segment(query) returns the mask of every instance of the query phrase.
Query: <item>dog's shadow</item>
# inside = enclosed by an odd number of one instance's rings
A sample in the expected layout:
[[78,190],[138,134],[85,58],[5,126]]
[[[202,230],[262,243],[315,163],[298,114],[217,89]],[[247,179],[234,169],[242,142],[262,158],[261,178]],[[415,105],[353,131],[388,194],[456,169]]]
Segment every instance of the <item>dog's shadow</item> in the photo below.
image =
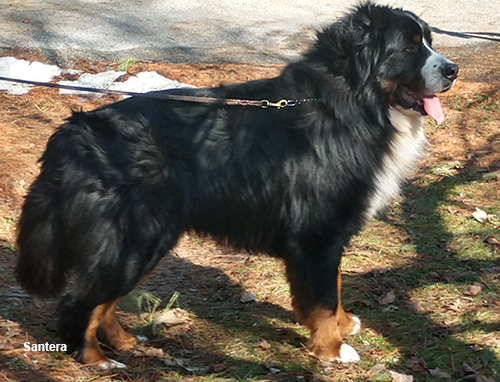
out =
[[[159,297],[163,303],[158,308],[163,308],[175,291],[180,293],[179,305],[199,319],[207,322],[207,333],[202,333],[202,329],[184,325],[164,330],[150,338],[141,351],[110,353],[106,354],[130,365],[128,369],[117,373],[130,376],[139,375],[146,380],[162,379],[166,370],[173,370],[184,375],[200,374],[204,375],[221,373],[242,379],[264,375],[271,380],[295,380],[299,376],[305,376],[306,380],[315,373],[315,381],[319,381],[317,374],[319,363],[311,358],[306,363],[307,355],[302,346],[307,340],[305,331],[295,324],[293,313],[279,305],[264,301],[244,303],[240,301],[244,287],[234,282],[218,267],[197,265],[174,254],[166,255],[151,277],[140,289]],[[423,357],[429,368],[438,367],[443,370],[460,374],[456,365],[473,360],[493,368],[500,365],[500,361],[493,350],[487,347],[479,349],[472,344],[461,340],[454,334],[474,329],[486,333],[498,331],[500,323],[471,322],[462,326],[437,320],[432,307],[417,310],[412,304],[414,291],[440,281],[463,288],[469,283],[480,281],[481,269],[500,265],[498,260],[491,261],[470,259],[464,263],[448,246],[454,236],[447,228],[439,209],[454,187],[478,180],[482,173],[471,158],[456,175],[444,177],[425,186],[410,184],[406,187],[400,215],[396,218],[389,213],[383,221],[407,233],[417,255],[403,268],[392,268],[383,273],[375,270],[364,273],[351,273],[343,276],[343,298],[345,307],[360,316],[364,327],[373,329],[394,347],[399,349],[403,359],[392,362],[391,368],[405,370],[405,361],[412,356]],[[55,303],[46,307],[43,319],[33,308],[10,316],[41,344],[55,339]],[[288,356],[297,365],[292,371],[287,365],[285,373],[269,374],[269,365],[265,366],[261,356],[255,362],[241,354],[256,347],[268,351],[270,361],[276,351],[292,352]],[[377,293],[391,286],[396,292],[395,311],[385,311],[379,306]],[[165,364],[161,357],[148,356],[148,348],[162,349],[164,358],[182,360],[179,364]],[[363,359],[363,353],[370,352],[370,345],[363,345],[362,335],[352,340]],[[41,371],[31,371],[43,380],[53,381]],[[15,360],[2,354],[4,365]],[[206,341],[211,335],[220,345]],[[40,330],[48,321],[48,329]],[[277,350],[277,342],[285,345]],[[218,331],[221,339],[215,339]]]
[[[472,158],[456,175],[443,177],[432,183],[422,186],[410,182],[405,189],[405,197],[397,216],[389,213],[380,220],[406,233],[416,254],[410,264],[382,271],[375,269],[365,273],[355,272],[343,275],[343,299],[345,308],[360,316],[365,328],[373,329],[395,348],[399,349],[400,358],[391,360],[391,367],[411,373],[415,372],[406,366],[406,361],[413,356],[422,357],[427,363],[428,369],[439,368],[457,376],[462,372],[459,365],[463,363],[472,363],[493,369],[500,366],[500,361],[493,350],[461,339],[456,335],[472,330],[490,333],[500,330],[500,323],[488,323],[473,321],[463,324],[436,317],[436,311],[444,307],[432,306],[436,301],[423,302],[423,308],[414,297],[416,289],[429,287],[438,282],[454,285],[456,290],[465,290],[468,284],[481,281],[481,269],[500,266],[499,260],[470,259],[464,262],[450,247],[453,237],[446,224],[439,207],[448,200],[452,188],[479,180],[482,173],[500,167],[500,163],[494,163],[482,172]],[[250,338],[244,346],[256,346],[260,340],[286,343],[301,349],[307,340],[305,332],[287,329],[280,330],[280,322],[294,323],[295,319],[292,312],[278,305],[266,302],[243,304],[239,301],[244,287],[233,282],[219,268],[198,266],[172,255],[160,264],[158,278],[147,286],[166,297],[173,291],[186,291],[182,306],[194,313],[197,317],[208,321],[225,331],[233,332],[241,338]],[[225,355],[240,378],[265,372],[261,364],[254,364]],[[380,293],[391,288],[396,292],[395,310],[383,309],[379,303]],[[373,351],[373,345],[365,346],[362,334],[351,341],[361,353]],[[448,295],[449,299],[460,300],[461,295]],[[167,341],[173,346],[179,351],[179,347],[171,338]],[[488,146],[479,150],[488,152]]]
[[[189,363],[186,367],[177,365],[177,369],[183,372],[206,370],[206,373],[216,373],[220,369],[240,378],[247,378],[251,376],[266,375],[271,364],[279,369],[279,363],[273,362],[266,365],[262,362],[245,361],[246,355],[260,348],[260,358],[267,353],[269,360],[274,358],[272,354],[276,349],[276,344],[283,344],[289,349],[293,349],[307,357],[302,345],[308,341],[304,330],[297,324],[292,312],[279,305],[265,301],[241,301],[245,290],[243,286],[232,281],[230,277],[218,268],[198,265],[176,255],[174,250],[162,260],[149,280],[138,289],[160,298],[162,302],[157,310],[162,310],[176,292],[180,295],[173,305],[187,311],[198,320],[206,321],[208,324],[205,332],[199,327],[195,328],[188,323],[172,326],[168,325],[156,335],[151,333],[151,326],[143,327],[138,326],[133,330],[139,334],[144,334],[151,339],[146,344],[163,350],[170,360],[179,358]],[[312,372],[297,366],[294,371],[286,373],[289,377],[294,374],[303,376]],[[122,304],[121,308],[130,312],[126,304]],[[214,337],[215,344],[206,339]],[[270,375],[273,379],[282,377]],[[206,349],[203,343],[209,343]],[[197,337],[203,338],[198,342]]]
[[[473,255],[465,259],[457,253],[452,244],[455,237],[443,215],[443,204],[456,205],[473,211],[475,206],[464,206],[454,200],[455,188],[483,180],[482,174],[494,172],[500,168],[500,162],[494,160],[487,166],[480,167],[476,159],[494,153],[494,145],[500,134],[495,134],[485,146],[469,153],[470,158],[454,175],[447,175],[422,186],[415,182],[407,184],[404,191],[405,197],[397,212],[385,214],[381,221],[405,233],[415,253],[409,264],[407,259],[401,268],[377,270],[345,276],[343,293],[345,305],[361,316],[365,325],[379,333],[395,347],[399,349],[404,359],[400,362],[402,366],[412,356],[424,358],[429,369],[439,368],[457,376],[462,374],[462,363],[473,364],[489,373],[500,368],[500,360],[491,346],[475,343],[473,339],[466,341],[461,334],[469,332],[498,333],[500,329],[500,321],[487,322],[477,319],[460,319],[472,314],[464,306],[469,298],[463,293],[472,283],[483,283],[484,270],[500,267],[499,257],[475,259]],[[434,287],[438,283],[450,286],[459,294],[443,291],[439,298],[433,298],[429,301],[419,301],[418,290]],[[394,308],[382,306],[377,298],[392,288],[395,293]],[[491,311],[497,309],[490,293],[480,306]],[[490,227],[486,227],[471,234],[480,237],[495,235]],[[482,293],[473,299],[481,299]],[[447,315],[438,314],[447,311]]]
[[[271,361],[277,344],[282,343],[293,349],[307,360],[308,356],[302,346],[308,339],[297,331],[288,328],[296,326],[293,313],[278,305],[263,301],[241,302],[244,287],[235,283],[219,268],[196,265],[174,253],[165,256],[150,279],[134,291],[140,296],[143,292],[162,301],[155,309],[157,313],[164,308],[173,294],[179,291],[179,297],[174,306],[180,306],[199,321],[207,321],[206,334],[203,329],[203,324],[199,327],[188,323],[168,326],[152,334],[151,325],[144,325],[148,308],[155,304],[143,299],[141,317],[136,315],[140,311],[129,302],[120,305],[118,311],[125,328],[135,334],[146,335],[149,339],[134,350],[116,352],[103,345],[103,350],[107,356],[127,364],[127,370],[116,369],[109,372],[126,377],[139,376],[145,380],[158,380],[165,377],[165,370],[171,370],[186,376],[224,374],[243,379],[255,376],[264,376],[270,380],[281,380],[301,378],[309,379],[313,372],[299,366],[274,374],[271,368],[279,369],[279,363]],[[57,322],[56,301],[49,301],[42,304],[28,299],[22,300],[17,299],[20,306],[14,301],[9,312],[10,321],[19,323],[22,329],[40,344],[57,342],[56,326]],[[55,381],[42,370],[31,370],[30,362],[20,366],[22,359],[0,352],[0,359],[14,380]],[[258,347],[269,356],[261,361],[253,361],[243,353]],[[63,353],[52,353],[52,363],[63,365],[71,358]],[[286,327],[271,324],[274,319],[286,323]],[[22,346],[24,340],[16,341],[15,348]],[[219,343],[220,349],[211,345],[213,341]],[[26,377],[26,373],[37,378],[31,379]],[[206,341],[208,336],[213,336],[213,340]],[[233,349],[228,351],[233,341]],[[198,336],[205,338],[197,341]],[[216,339],[218,332],[221,339]]]

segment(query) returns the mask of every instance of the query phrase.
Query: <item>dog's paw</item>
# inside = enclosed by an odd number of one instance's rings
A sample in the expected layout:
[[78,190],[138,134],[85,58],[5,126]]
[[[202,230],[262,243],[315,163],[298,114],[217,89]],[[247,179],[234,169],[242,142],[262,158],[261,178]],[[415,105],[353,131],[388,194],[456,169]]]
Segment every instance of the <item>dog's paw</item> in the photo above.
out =
[[347,344],[343,343],[341,346],[340,351],[340,355],[336,360],[343,363],[356,362],[358,362],[360,359],[359,355],[355,349],[351,346]]
[[99,361],[94,364],[93,365],[97,367],[99,369],[105,371],[105,370],[118,369],[124,369],[128,366],[122,363],[109,358],[106,358],[106,360]]
[[354,335],[360,332],[361,328],[361,321],[357,316],[353,315],[352,314],[351,318],[354,323],[355,323],[350,334],[350,335]]
[[348,335],[346,336],[354,335],[360,332],[361,328],[361,320],[355,314],[347,313],[342,310],[341,309],[337,317],[337,321],[339,332],[343,335]]

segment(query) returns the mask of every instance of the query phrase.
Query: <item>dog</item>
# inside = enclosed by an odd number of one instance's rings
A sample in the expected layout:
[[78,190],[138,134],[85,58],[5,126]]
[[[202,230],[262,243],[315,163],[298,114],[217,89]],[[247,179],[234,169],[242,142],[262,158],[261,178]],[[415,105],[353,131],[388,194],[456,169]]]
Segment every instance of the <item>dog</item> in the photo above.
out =
[[123,330],[114,314],[119,299],[144,280],[185,231],[193,231],[253,252],[261,252],[284,259],[291,292],[293,309],[298,321],[309,329],[308,349],[320,360],[354,362],[360,359],[355,349],[342,341],[342,335],[356,334],[360,329],[360,319],[342,308],[340,295],[341,287],[340,264],[343,251],[355,234],[398,193],[405,176],[425,153],[426,143],[424,124],[426,114],[440,122],[444,117],[436,94],[451,89],[458,75],[458,66],[432,49],[430,27],[412,12],[366,2],[318,33],[315,43],[300,59],[286,66],[278,77],[213,88],[189,89],[152,93],[150,98],[134,97],[88,112],[74,113],[50,138],[41,160],[41,171],[27,193],[19,221],[17,279],[28,292],[41,297],[62,296],[69,276],[76,275],[71,290],[60,299],[58,333],[79,362],[95,364],[102,369],[125,366],[103,355],[96,336],[97,329],[105,332],[108,342],[117,349],[131,349],[139,339]]

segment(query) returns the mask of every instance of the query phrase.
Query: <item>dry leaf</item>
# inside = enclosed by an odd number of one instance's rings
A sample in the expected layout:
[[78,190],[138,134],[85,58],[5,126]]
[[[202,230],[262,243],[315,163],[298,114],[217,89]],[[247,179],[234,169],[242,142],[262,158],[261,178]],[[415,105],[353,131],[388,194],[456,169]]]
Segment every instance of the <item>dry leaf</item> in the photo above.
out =
[[374,373],[386,370],[386,365],[384,364],[375,364],[370,370],[371,373]]
[[392,290],[390,290],[383,296],[379,299],[379,304],[382,305],[386,305],[391,303],[395,301],[396,297],[394,291]]
[[422,312],[425,311],[425,310],[422,305],[421,301],[417,301],[412,304],[413,309],[418,312]]
[[400,308],[394,305],[389,305],[385,306],[382,310],[382,312],[394,312],[400,310]]
[[421,373],[426,372],[428,368],[426,362],[420,357],[412,357],[406,362],[406,366],[411,372],[416,373]]
[[476,296],[480,293],[482,289],[482,285],[478,283],[473,283],[475,284],[470,285],[464,293],[464,295],[469,296],[475,297]]
[[478,374],[474,369],[464,362],[463,364],[462,362],[462,368],[466,375],[463,379],[466,380],[476,381]]
[[242,303],[257,302],[258,302],[257,298],[255,296],[248,292],[243,292],[240,300]]
[[9,351],[7,350],[12,350],[14,349],[12,345],[9,340],[3,341],[5,342],[0,343],[0,350]]
[[164,312],[154,319],[153,325],[168,324],[173,325],[180,324],[186,322],[188,317],[187,312],[180,309],[171,309],[165,312]]
[[458,317],[452,317],[444,319],[443,324],[447,327],[454,325],[458,321]]
[[451,375],[445,372],[438,368],[433,369],[429,370],[429,373],[433,376],[435,376],[447,379],[451,379]]
[[460,300],[456,300],[456,301],[449,305],[448,304],[448,308],[454,311],[455,312],[461,312],[461,302]]
[[165,358],[161,361],[167,366],[176,366],[176,364],[174,360],[170,358]]
[[174,360],[175,364],[183,368],[187,371],[192,372],[204,373],[208,372],[210,368],[208,366],[204,366],[200,367],[189,366],[189,359],[174,358]]
[[490,268],[481,268],[480,271],[485,274],[499,274],[500,272],[500,267],[492,267]]
[[227,362],[220,362],[222,363],[215,364],[212,366],[213,370],[215,373],[219,373],[225,371],[228,367],[226,363]]
[[271,346],[268,341],[264,340],[263,340],[256,346],[259,348],[263,350],[266,350],[271,348]]
[[464,362],[463,364],[462,362],[462,367],[463,371],[467,374],[476,374],[476,371],[474,369]]
[[413,382],[414,380],[413,376],[395,372],[393,371],[391,371],[389,372],[393,382]]
[[183,368],[189,365],[189,359],[181,358],[174,358],[173,360],[175,365],[183,367]]
[[430,271],[428,274],[432,279],[439,280],[440,278],[439,274],[438,273],[434,271]]
[[175,308],[177,309],[171,309],[164,312],[154,319],[152,323],[152,329],[153,333],[157,332],[159,326],[163,324],[170,325],[176,325],[184,323],[188,321],[188,313],[181,309]]
[[210,367],[208,366],[202,366],[200,367],[184,367],[185,370],[189,372],[202,373],[208,373],[210,369]]
[[371,368],[369,372],[372,379],[377,380],[386,380],[386,379],[389,375],[389,371],[386,369],[386,365],[384,364],[377,364]]
[[264,364],[265,368],[268,369],[272,368],[276,366],[276,363],[274,361],[268,360],[269,361],[265,361]]
[[290,352],[288,348],[282,345],[279,345],[277,349],[279,354],[288,354]]
[[479,374],[477,377],[476,382],[496,382],[494,378],[493,377],[489,377],[489,378],[483,375]]
[[486,173],[482,175],[482,178],[487,181],[495,180],[500,179],[500,174],[498,173],[494,173],[495,172],[491,173]]
[[489,219],[488,214],[484,211],[476,207],[475,212],[472,213],[472,216],[478,221],[482,224],[486,223]]
[[500,245],[500,239],[499,241],[496,237],[492,236],[491,236],[486,239],[487,244],[488,243],[494,245]]
[[164,355],[164,353],[162,349],[154,348],[149,348],[144,352],[146,357],[153,358],[162,358]]

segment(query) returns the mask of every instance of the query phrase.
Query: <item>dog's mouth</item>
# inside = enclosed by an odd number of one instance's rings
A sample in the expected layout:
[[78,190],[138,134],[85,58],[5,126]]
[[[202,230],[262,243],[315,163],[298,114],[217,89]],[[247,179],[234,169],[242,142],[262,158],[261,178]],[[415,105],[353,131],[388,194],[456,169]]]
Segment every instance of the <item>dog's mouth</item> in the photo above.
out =
[[396,91],[397,103],[402,107],[406,109],[411,109],[415,110],[423,115],[428,115],[434,119],[437,124],[441,124],[444,120],[444,115],[441,106],[439,98],[435,95],[425,96],[419,96],[404,88],[400,86]]

